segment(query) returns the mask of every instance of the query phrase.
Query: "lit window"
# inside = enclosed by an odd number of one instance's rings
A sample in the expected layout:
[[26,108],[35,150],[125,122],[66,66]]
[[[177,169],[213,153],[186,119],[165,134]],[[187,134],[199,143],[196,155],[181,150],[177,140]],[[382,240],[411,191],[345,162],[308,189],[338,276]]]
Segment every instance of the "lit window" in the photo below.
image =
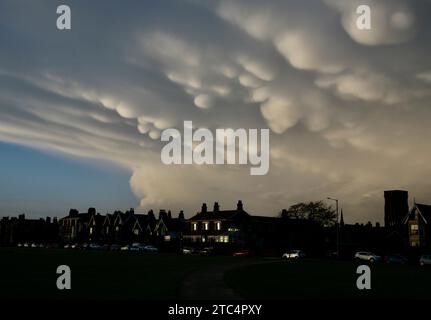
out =
[[94,234],[93,233],[93,229],[94,228],[90,227],[90,235]]
[[220,236],[217,242],[221,242],[228,243],[229,241],[229,237],[227,236]]
[[412,224],[411,226],[411,230],[418,230],[418,225],[416,224]]
[[205,237],[202,237],[202,242],[205,242],[206,241]]
[[197,223],[193,223],[193,231],[197,231]]
[[217,230],[221,230],[221,222],[217,222],[216,225]]
[[209,230],[209,223],[207,222],[204,223],[204,228],[205,230]]
[[134,232],[135,235],[139,235],[139,229],[135,229]]

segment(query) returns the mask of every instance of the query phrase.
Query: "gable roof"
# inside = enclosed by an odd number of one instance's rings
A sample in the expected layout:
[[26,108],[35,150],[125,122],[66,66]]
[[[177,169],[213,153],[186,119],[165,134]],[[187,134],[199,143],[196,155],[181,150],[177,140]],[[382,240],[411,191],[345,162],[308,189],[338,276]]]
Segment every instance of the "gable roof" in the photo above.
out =
[[106,224],[110,225],[111,223],[111,218],[114,216],[111,214],[107,213],[103,222],[104,227]]
[[426,224],[431,223],[431,205],[427,205],[423,204],[415,203],[413,207],[407,215],[404,220],[404,224],[408,222],[410,220],[415,219],[415,215],[417,214]]
[[137,226],[142,230],[146,228],[148,228],[151,219],[150,218],[148,215],[140,214],[136,214],[135,216],[134,214],[135,220],[133,227],[134,228]]

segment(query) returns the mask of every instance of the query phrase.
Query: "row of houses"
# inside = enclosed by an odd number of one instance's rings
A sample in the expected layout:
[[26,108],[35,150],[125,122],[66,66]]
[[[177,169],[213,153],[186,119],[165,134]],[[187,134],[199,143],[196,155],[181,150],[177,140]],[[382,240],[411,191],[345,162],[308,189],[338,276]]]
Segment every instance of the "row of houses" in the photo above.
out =
[[221,210],[219,203],[215,202],[211,210],[204,202],[199,212],[186,220],[182,211],[173,217],[170,211],[160,210],[157,218],[152,210],[145,214],[136,214],[132,208],[125,212],[117,211],[111,214],[102,215],[93,208],[89,208],[87,212],[81,213],[72,208],[66,217],[59,219],[26,219],[23,214],[16,218],[4,218],[0,220],[0,245],[15,245],[20,242],[53,243],[88,243],[111,244],[130,244],[135,242],[153,244],[172,250],[178,250],[183,246],[202,247],[209,246],[219,248],[247,248],[259,253],[270,253],[291,248],[300,248],[309,252],[325,252],[335,248],[338,230],[339,246],[342,251],[351,252],[357,249],[403,251],[413,248],[431,248],[431,206],[415,203],[411,209],[406,211],[406,192],[394,190],[385,194],[385,226],[375,225],[344,224],[343,214],[340,223],[334,227],[326,228],[310,220],[286,218],[282,215],[275,217],[250,215],[244,207],[242,201],[238,201],[235,209]]
[[26,219],[25,215],[23,213],[17,217],[3,217],[0,221],[0,245],[14,245],[20,242],[53,243],[61,241],[59,230],[59,224],[56,218],[51,220],[51,218],[41,219]]
[[[250,215],[244,208],[242,201],[238,201],[235,209],[221,210],[218,202],[214,203],[213,210],[208,210],[206,203],[202,205],[201,210],[189,219],[185,219],[183,210],[173,217],[170,211],[160,210],[157,218],[152,210],[145,214],[136,214],[132,208],[125,212],[117,211],[111,214],[98,214],[95,208],[89,208],[87,212],[81,213],[75,209],[71,209],[66,217],[53,221],[40,219],[50,228],[51,232],[45,232],[46,226],[43,228],[22,216],[18,219],[3,219],[0,223],[0,245],[15,245],[22,242],[52,243],[50,242],[71,243],[126,244],[137,243],[154,244],[177,251],[181,246],[202,247],[210,246],[221,249],[238,248],[247,248],[259,251],[278,248],[295,247],[310,248],[316,243],[322,243],[315,237],[320,237],[319,229],[317,225],[310,221],[284,219],[280,217],[271,217]],[[25,234],[18,232],[25,225],[34,225],[33,231]],[[11,222],[16,220],[20,220],[20,225]]]
[[117,211],[112,214],[102,215],[96,212],[96,208],[89,208],[87,213],[80,213],[75,209],[70,210],[69,215],[59,220],[59,233],[62,240],[68,243],[81,243],[85,242],[92,243],[115,244],[144,243],[150,243],[161,241],[180,241],[184,224],[184,213],[181,211],[176,218],[172,217],[171,211],[160,210],[158,219],[151,210],[146,214],[135,214],[133,208],[125,212]]

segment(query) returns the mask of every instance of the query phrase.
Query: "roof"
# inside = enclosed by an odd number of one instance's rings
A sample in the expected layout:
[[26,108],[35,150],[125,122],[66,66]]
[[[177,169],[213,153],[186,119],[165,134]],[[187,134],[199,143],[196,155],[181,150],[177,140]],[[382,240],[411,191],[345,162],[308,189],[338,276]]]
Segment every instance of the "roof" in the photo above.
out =
[[81,220],[85,222],[88,222],[90,220],[91,216],[89,213],[80,213],[76,215],[70,215],[62,218],[59,220],[72,219],[77,219]]
[[210,211],[197,213],[197,214],[189,219],[190,220],[221,220],[232,219],[236,217],[241,215],[250,216],[246,211],[242,210],[221,210],[219,211]]
[[406,223],[410,220],[415,219],[417,214],[423,219],[426,224],[431,223],[431,205],[427,205],[423,204],[415,203],[413,207],[404,219],[403,222]]
[[431,205],[420,204],[416,204],[416,206],[418,209],[420,213],[424,219],[426,223],[431,222]]

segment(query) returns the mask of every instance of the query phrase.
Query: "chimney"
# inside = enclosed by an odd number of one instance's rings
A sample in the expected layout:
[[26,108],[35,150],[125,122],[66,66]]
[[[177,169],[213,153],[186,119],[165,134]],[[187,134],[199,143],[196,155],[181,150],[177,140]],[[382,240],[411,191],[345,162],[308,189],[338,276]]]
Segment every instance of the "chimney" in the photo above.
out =
[[206,213],[207,211],[207,207],[206,203],[203,203],[202,206],[201,211],[202,213]]
[[180,220],[184,220],[185,218],[184,219],[184,214],[183,210],[181,210],[178,216],[179,221]]
[[239,211],[243,211],[243,204],[241,200],[239,200],[237,204],[237,210]]
[[219,208],[220,210],[218,202],[216,202],[214,203],[214,207],[213,211],[215,212],[219,212]]

